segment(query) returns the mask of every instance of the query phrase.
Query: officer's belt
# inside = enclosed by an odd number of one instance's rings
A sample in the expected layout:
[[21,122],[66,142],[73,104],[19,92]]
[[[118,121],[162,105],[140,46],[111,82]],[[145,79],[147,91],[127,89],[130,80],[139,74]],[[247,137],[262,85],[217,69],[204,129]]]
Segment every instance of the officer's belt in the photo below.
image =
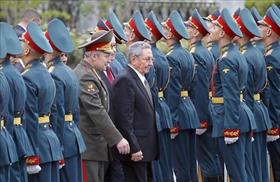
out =
[[71,114],[67,114],[64,116],[64,120],[67,122],[72,122],[73,120],[73,115]]
[[188,97],[188,91],[186,90],[184,90],[180,92],[180,96],[183,97]]
[[0,120],[0,128],[1,130],[4,126],[4,120],[2,120],[4,119]]
[[257,101],[261,101],[260,94],[258,93],[256,94],[254,94],[254,100]]
[[158,96],[159,98],[163,98],[164,96],[163,95],[163,91],[159,91],[161,92],[158,92]]
[[14,117],[13,122],[14,125],[21,125],[21,117]]
[[41,116],[43,117],[39,117],[38,120],[38,121],[40,124],[49,123],[49,116]]
[[[212,103],[215,104],[223,104],[224,102],[224,97],[212,97],[211,100]],[[240,100],[242,103],[243,99],[243,94],[240,94]]]

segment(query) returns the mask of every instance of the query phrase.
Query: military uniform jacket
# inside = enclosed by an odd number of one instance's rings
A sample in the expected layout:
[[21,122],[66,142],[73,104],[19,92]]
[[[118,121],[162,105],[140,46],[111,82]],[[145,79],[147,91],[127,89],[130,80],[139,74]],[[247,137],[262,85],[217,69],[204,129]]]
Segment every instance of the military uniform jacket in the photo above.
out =
[[225,103],[221,104],[211,104],[211,110],[213,125],[213,137],[218,137],[223,136],[224,131],[229,129],[234,130],[238,130],[242,133],[248,132],[256,129],[253,113],[251,111],[243,100],[244,99],[240,99],[240,95],[244,90],[247,82],[248,70],[248,66],[246,61],[237,48],[231,43],[222,48],[222,53],[221,57],[217,60],[217,64],[214,68],[213,79],[213,89],[212,93],[213,97],[223,97]]
[[27,98],[25,108],[24,122],[26,122],[27,133],[30,139],[35,155],[40,157],[40,163],[44,163],[53,161],[57,161],[63,159],[61,147],[59,140],[49,123],[39,123],[39,117],[49,116],[51,109],[52,104],[54,100],[56,90],[54,81],[46,68],[39,59],[35,59],[26,66],[26,70],[22,74],[27,89]]
[[219,46],[217,42],[210,42],[208,43],[207,44],[207,49],[212,53],[215,63],[217,60],[220,56],[220,50]]
[[265,59],[267,67],[267,73],[269,84],[269,88],[266,97],[267,98],[266,103],[268,106],[269,113],[273,128],[279,128],[280,126],[280,60],[279,62],[280,56],[280,45],[278,41],[274,42],[274,43],[267,47],[265,55]]
[[116,60],[122,65],[123,69],[126,68],[126,67],[128,63],[126,58],[122,52],[120,51],[118,47],[117,46],[115,57]]
[[111,147],[115,145],[122,139],[121,135],[114,125],[108,114],[109,108],[109,98],[107,89],[104,83],[99,76],[99,75],[90,64],[83,60],[80,64],[78,64],[74,71],[76,74],[80,83],[80,94],[79,98],[80,108],[80,129],[86,145],[86,151],[82,154],[82,158],[86,160],[108,161],[109,159],[108,147]]
[[110,64],[111,69],[113,74],[116,75],[118,75],[124,68],[120,62],[115,58]]
[[185,90],[189,91],[192,81],[194,77],[194,60],[191,54],[181,47],[179,42],[173,46],[171,50],[167,55],[167,59],[169,63],[171,71],[170,76],[170,80],[168,88],[166,92],[167,102],[170,108],[172,115],[172,120],[175,127],[179,127],[181,129],[191,129],[198,128],[200,125],[198,116],[194,106],[189,96],[182,98],[180,92]]
[[[51,75],[55,82],[56,88],[56,94],[53,106],[51,112],[51,122],[54,129],[59,139],[63,149],[64,158],[70,157],[79,154],[83,153],[85,150],[85,144],[83,140],[82,136],[77,126],[80,120],[74,120],[74,118],[80,118],[73,116],[80,113],[75,110],[79,109],[78,104],[79,106],[79,83],[74,72],[67,66],[61,61],[59,57],[58,57],[53,60],[52,65],[48,68]],[[72,119],[70,118],[65,121],[65,115],[73,115]]]
[[258,49],[253,46],[251,42],[249,42],[239,48],[244,56],[245,57],[248,64],[248,76],[246,89],[245,93],[245,97],[246,103],[251,110],[254,114],[257,128],[256,127],[256,132],[264,131],[270,128],[271,128],[271,123],[269,117],[268,111],[266,107],[261,100],[257,101],[254,100],[254,94],[260,94],[263,90],[265,86],[267,77],[266,67],[265,60],[263,55]]
[[170,76],[169,66],[168,61],[166,57],[156,46],[156,44],[152,44],[152,50],[154,61],[154,69],[155,73],[154,80],[154,90],[152,90],[152,95],[154,99],[154,101],[156,112],[156,120],[158,132],[165,129],[169,129],[173,127],[173,124],[170,110],[166,102],[164,95],[159,95],[158,92],[162,92],[163,93],[166,89],[168,85]]
[[192,82],[192,86],[190,90],[190,96],[194,104],[200,120],[201,124],[201,125],[205,125],[207,126],[200,126],[202,127],[206,127],[211,124],[211,117],[209,111],[209,92],[211,76],[214,64],[214,60],[211,54],[208,50],[208,49],[203,46],[201,41],[199,41],[192,45],[190,51],[195,61],[196,74]]
[[0,113],[1,120],[0,137],[0,166],[10,165],[10,164],[15,162],[18,161],[18,156],[16,152],[16,147],[11,135],[8,131],[4,126],[3,120],[2,120],[5,115],[10,96],[10,91],[8,83],[2,71],[2,65],[0,65]]
[[[128,65],[125,70],[117,77],[113,85],[112,97],[113,99],[113,109],[114,119],[117,127],[123,135],[128,141],[130,146],[130,150],[131,154],[137,152],[141,150],[143,154],[144,158],[142,160],[143,162],[152,161],[156,159],[158,155],[158,141],[156,125],[155,116],[154,106],[148,95],[148,94],[142,82],[135,71]],[[131,161],[131,155],[121,155],[120,160]]]
[[26,99],[26,88],[24,82],[24,81],[21,75],[11,63],[8,59],[2,63],[3,68],[2,70],[8,82],[10,90],[10,95],[7,109],[7,113],[5,117],[5,125],[7,129],[13,137],[15,144],[16,142],[18,156],[21,157],[31,156],[35,154],[34,153],[30,142],[26,132],[25,130],[26,126],[26,124],[22,119],[19,125],[14,125],[14,118],[22,118],[24,112],[24,108]]

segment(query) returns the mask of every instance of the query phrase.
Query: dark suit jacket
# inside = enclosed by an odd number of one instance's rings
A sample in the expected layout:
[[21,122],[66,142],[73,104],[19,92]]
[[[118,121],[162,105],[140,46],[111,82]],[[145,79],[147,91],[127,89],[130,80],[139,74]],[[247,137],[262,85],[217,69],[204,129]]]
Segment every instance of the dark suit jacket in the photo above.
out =
[[80,82],[80,95],[79,99],[80,105],[80,129],[86,144],[86,150],[84,154],[83,152],[82,158],[88,160],[109,161],[109,150],[108,145],[111,147],[115,145],[122,139],[121,135],[114,125],[108,114],[109,106],[109,101],[108,92],[106,87],[104,83],[94,70],[92,66],[84,61],[77,65],[74,71],[76,74]]
[[[134,70],[128,66],[127,66],[125,70],[115,79],[113,86],[112,96],[113,102],[113,107],[114,121],[116,126],[125,138],[129,141],[131,152],[132,154],[141,150],[143,153],[144,158],[143,159],[144,162],[155,160],[157,156],[158,152],[158,141],[156,127],[154,105],[149,99],[148,95],[143,84],[138,76]],[[122,155],[120,160],[131,161],[131,155]]]

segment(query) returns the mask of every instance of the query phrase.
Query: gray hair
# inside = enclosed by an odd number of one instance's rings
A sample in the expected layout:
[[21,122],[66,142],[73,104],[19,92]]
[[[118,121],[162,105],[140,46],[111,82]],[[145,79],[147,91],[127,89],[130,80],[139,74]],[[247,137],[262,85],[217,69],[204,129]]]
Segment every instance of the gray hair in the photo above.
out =
[[128,47],[127,55],[128,59],[128,63],[131,63],[132,58],[136,56],[137,57],[142,55],[143,48],[144,49],[151,49],[151,46],[147,43],[143,41],[138,41],[132,44]]

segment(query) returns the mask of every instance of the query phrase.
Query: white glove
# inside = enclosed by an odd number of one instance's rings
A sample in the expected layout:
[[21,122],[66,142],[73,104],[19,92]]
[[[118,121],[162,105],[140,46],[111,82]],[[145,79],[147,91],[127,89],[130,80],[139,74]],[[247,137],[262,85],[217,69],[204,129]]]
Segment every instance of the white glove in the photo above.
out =
[[224,137],[225,144],[232,144],[236,142],[238,142],[236,141],[240,138],[238,137]]
[[254,142],[255,138],[254,140],[254,137],[251,137],[251,142]]
[[197,129],[196,130],[196,135],[200,135],[204,134],[207,130],[207,128],[199,128]]
[[59,169],[62,169],[65,165],[66,164],[59,164]]
[[177,133],[171,133],[170,135],[171,139],[175,139],[175,137],[179,134]]
[[27,165],[27,173],[30,174],[35,174],[40,172],[41,171],[41,167],[38,165]]
[[278,138],[279,140],[279,135],[267,135],[267,142],[272,142],[277,140]]

